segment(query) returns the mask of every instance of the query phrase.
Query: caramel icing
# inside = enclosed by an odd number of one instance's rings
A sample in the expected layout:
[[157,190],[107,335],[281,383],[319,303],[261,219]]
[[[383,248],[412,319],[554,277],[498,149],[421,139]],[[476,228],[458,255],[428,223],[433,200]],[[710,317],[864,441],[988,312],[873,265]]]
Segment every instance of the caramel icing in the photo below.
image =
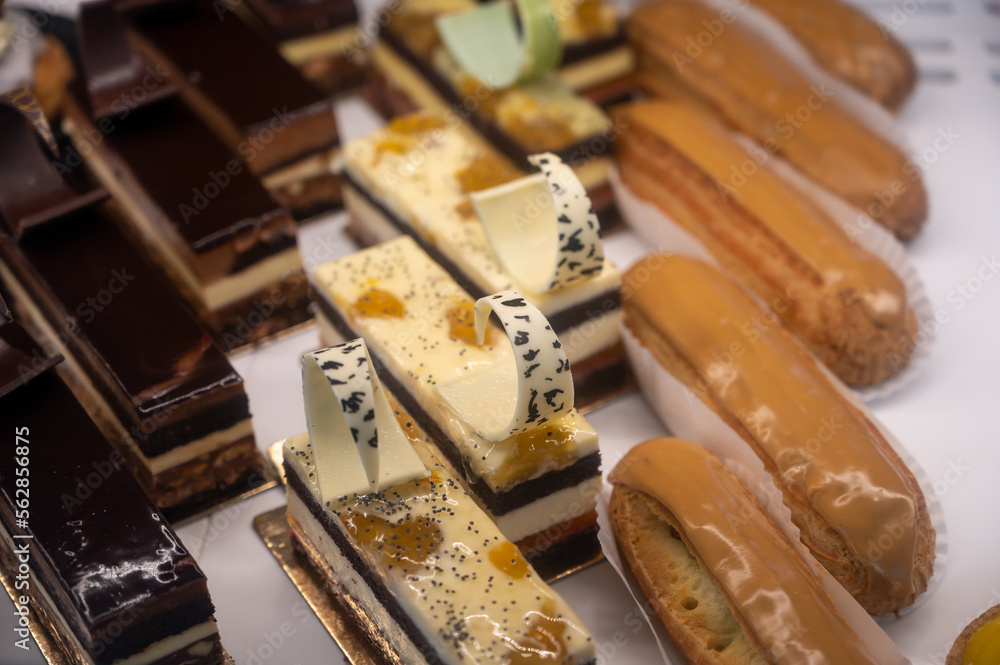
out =
[[662,504],[673,516],[686,544],[726,597],[752,642],[776,664],[815,665],[831,663],[877,663],[799,556],[747,492],[714,455],[699,446],[679,439],[654,439],[636,446],[620,461],[610,476],[611,482],[645,493]]
[[[805,263],[824,286],[852,294],[872,322],[896,335],[903,334],[907,321],[907,300],[905,288],[898,276],[882,261],[848,238],[839,226],[814,204],[777,176],[764,164],[740,187],[728,187],[725,192],[750,213],[788,248],[792,254]],[[720,185],[728,185],[734,166],[752,158],[722,125],[687,104],[674,102],[650,102],[631,106],[628,117],[647,131],[666,142]]]
[[631,292],[626,317],[644,316],[699,373],[698,393],[709,392],[714,401],[745,427],[749,441],[784,491],[809,504],[841,537],[854,558],[866,565],[868,589],[891,598],[904,598],[916,592],[914,576],[917,511],[924,501],[913,479],[897,461],[889,458],[874,427],[850,405],[818,367],[780,330],[768,327],[752,337],[746,334],[747,327],[761,312],[736,285],[706,263],[680,256],[653,256],[639,263],[626,277],[624,292]]

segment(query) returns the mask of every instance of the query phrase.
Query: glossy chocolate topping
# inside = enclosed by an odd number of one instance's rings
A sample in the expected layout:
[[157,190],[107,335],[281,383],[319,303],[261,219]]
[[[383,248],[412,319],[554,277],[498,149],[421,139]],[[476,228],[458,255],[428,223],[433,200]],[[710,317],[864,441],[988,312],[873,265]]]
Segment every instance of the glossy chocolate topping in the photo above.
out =
[[330,145],[337,139],[332,101],[301,76],[298,70],[281,56],[274,43],[263,38],[237,17],[228,12],[218,15],[211,1],[191,0],[158,6],[156,10],[131,14],[130,18],[141,34],[187,75],[188,81],[200,91],[247,136],[253,136],[269,128],[274,131],[271,140],[283,142],[291,131],[289,125],[311,118],[321,117],[325,119],[314,137],[313,149]]
[[[844,293],[852,293],[866,315],[875,325],[888,331],[894,338],[904,333],[908,318],[906,290],[900,279],[885,263],[850,239],[827,214],[777,176],[765,165],[752,174],[745,186],[726,189],[729,197],[753,215],[756,222],[762,225],[808,267],[816,281]],[[682,102],[653,101],[634,105],[628,110],[628,118],[644,130],[673,147],[716,182],[725,187],[730,181],[733,165],[744,163],[750,156],[737,144],[728,130],[693,106]]]
[[72,211],[91,204],[108,196],[101,188],[81,194],[67,184],[55,170],[47,154],[39,142],[40,137],[36,132],[33,125],[21,112],[6,104],[0,104],[0,143],[3,147],[4,158],[0,160],[0,212],[10,232],[19,238],[32,228]]
[[[143,82],[148,73],[146,64],[133,49],[128,39],[124,22],[118,14],[110,0],[81,3],[77,27],[80,58],[86,75],[86,84],[92,110],[95,118],[107,117],[120,112],[125,106],[125,99],[133,106],[147,105],[177,92],[176,88],[165,80],[151,90]],[[138,88],[145,92],[141,99],[134,93]]]
[[271,29],[277,39],[288,39],[311,35],[356,23],[358,19],[358,12],[352,0],[248,0],[248,4],[261,17]]
[[0,399],[63,360],[61,355],[48,356],[18,324],[12,322],[12,317],[4,302],[0,298]]
[[[905,598],[915,593],[914,573],[917,513],[924,500],[911,474],[886,452],[888,445],[870,422],[846,401],[833,384],[783,330],[767,327],[751,338],[746,331],[762,312],[738,286],[707,264],[687,257],[660,255],[642,260],[626,274],[622,290],[630,295],[624,306],[629,327],[640,318],[696,369],[700,385],[696,392],[704,390],[748,431],[754,447],[780,485],[810,505],[843,539],[848,549],[867,569],[869,588],[891,598]],[[892,528],[893,538],[886,538],[887,528]],[[654,351],[659,341],[649,341]]]
[[178,234],[187,241],[194,252],[205,252],[242,234],[261,228],[277,218],[287,216],[287,211],[275,202],[243,162],[238,159],[180,99],[175,97],[116,120],[114,130],[105,134],[103,140],[115,151],[150,197],[171,221]]
[[16,464],[13,449],[0,457],[0,516],[8,533],[30,533],[31,566],[85,647],[100,654],[96,661],[106,664],[141,650],[150,644],[209,619],[213,611],[204,576],[168,524],[128,472],[115,464],[115,453],[69,390],[51,370],[2,398],[0,426],[13,439],[15,431],[22,433],[29,451],[30,487],[29,527],[14,529],[12,522],[17,499]]
[[725,596],[752,641],[768,654],[767,662],[782,665],[825,665],[829,663],[877,663],[794,549],[761,510],[749,493],[715,456],[695,444],[678,439],[655,439],[637,445],[620,461],[610,475],[611,482],[647,494],[665,507],[677,522],[683,540]]

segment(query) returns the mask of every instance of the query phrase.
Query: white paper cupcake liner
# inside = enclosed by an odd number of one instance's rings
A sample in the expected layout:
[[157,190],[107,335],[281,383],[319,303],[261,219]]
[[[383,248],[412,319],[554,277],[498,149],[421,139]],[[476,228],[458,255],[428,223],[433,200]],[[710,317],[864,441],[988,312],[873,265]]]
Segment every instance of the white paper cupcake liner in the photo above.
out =
[[[874,386],[853,389],[863,401],[870,402],[884,398],[902,389],[916,377],[929,356],[934,327],[934,311],[918,273],[909,261],[903,247],[892,234],[859,211],[807,178],[783,160],[771,155],[766,167],[812,200],[843,228],[850,238],[886,263],[899,277],[906,289],[908,302],[917,320],[918,330],[907,366],[899,373]],[[656,206],[637,196],[622,182],[617,170],[612,170],[610,180],[616,201],[626,224],[649,246],[650,252],[666,252],[696,257],[721,268],[713,255],[680,225]],[[768,305],[748,290],[761,307],[766,309]],[[737,139],[746,145],[750,140],[744,136]]]
[[[880,663],[898,665],[910,662],[899,651],[873,618],[864,611],[847,591],[828,574],[801,543],[798,528],[791,522],[791,513],[782,500],[781,493],[750,446],[692,393],[689,389],[667,372],[626,328],[623,332],[623,341],[637,380],[647,401],[673,434],[702,445],[717,455],[722,461],[748,488],[812,569],[820,578],[824,587],[849,622]],[[921,605],[938,587],[945,573],[947,558],[947,536],[943,513],[930,478],[916,460],[875,418],[849,389],[827,372],[832,383],[876,426],[914,475],[926,499],[930,518],[936,533],[934,572],[926,592],[912,605],[900,613],[905,616]],[[607,482],[598,502],[601,543],[606,557],[618,573],[641,608],[645,610],[645,597],[623,563],[608,518],[608,505],[612,488]],[[644,611],[667,663],[681,662],[672,659],[673,647],[665,639],[659,621]],[[608,460],[619,460],[635,442],[602,443],[602,452]],[[890,622],[896,619],[892,615],[878,618],[878,622]],[[606,465],[605,475],[611,472],[611,465]]]

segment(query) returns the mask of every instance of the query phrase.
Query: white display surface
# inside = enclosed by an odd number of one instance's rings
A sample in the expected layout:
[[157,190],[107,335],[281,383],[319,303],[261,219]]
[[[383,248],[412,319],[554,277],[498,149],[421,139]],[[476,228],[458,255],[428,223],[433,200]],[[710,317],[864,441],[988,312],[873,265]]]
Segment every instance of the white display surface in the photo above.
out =
[[[930,359],[914,382],[871,407],[928,472],[944,510],[949,539],[948,572],[940,586],[903,619],[883,624],[888,633],[915,665],[941,665],[957,634],[973,617],[1000,601],[1000,533],[995,512],[1000,504],[1000,299],[1000,12],[981,0],[900,0],[874,3],[867,7],[912,48],[925,75],[900,121],[924,171],[932,212],[925,230],[908,248],[942,324],[926,333],[932,337]],[[284,489],[275,489],[178,529],[181,537],[207,575],[224,644],[238,665],[313,665],[342,662],[344,658],[251,526],[254,516],[284,503]],[[628,665],[660,662],[659,650],[629,593],[609,565],[604,562],[554,585],[572,605],[595,636],[599,663]],[[233,360],[246,382],[259,447],[305,430],[298,357],[319,345],[313,328]],[[637,393],[588,415],[604,442],[627,446],[667,432]],[[303,229],[300,244],[307,267],[355,251],[343,232],[345,213]],[[0,665],[42,664],[34,643],[28,653],[14,647],[12,607],[7,599],[0,601]],[[361,101],[349,100],[338,107],[343,136],[350,139],[379,125],[379,121]],[[607,239],[607,255],[624,269],[647,250],[627,231]],[[617,460],[606,455],[604,465],[606,473]]]

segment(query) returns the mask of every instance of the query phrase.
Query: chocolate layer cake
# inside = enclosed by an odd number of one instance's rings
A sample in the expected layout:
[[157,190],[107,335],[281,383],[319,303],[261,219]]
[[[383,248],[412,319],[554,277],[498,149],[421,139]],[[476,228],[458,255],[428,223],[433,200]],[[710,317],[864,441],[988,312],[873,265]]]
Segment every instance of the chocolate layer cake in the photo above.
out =
[[[601,486],[597,434],[575,410],[540,431],[512,437],[488,449],[482,440],[457,432],[454,420],[434,390],[445,382],[513,359],[512,347],[499,329],[492,329],[484,346],[477,345],[473,323],[473,299],[408,237],[403,237],[320,266],[311,277],[317,305],[317,319],[324,344],[364,336],[373,362],[385,386],[427,434],[476,499],[510,540],[515,541],[545,576],[592,559],[597,554],[595,497]],[[599,373],[581,381],[574,368],[578,404],[601,389]]]
[[[52,635],[68,662],[84,665],[222,665],[224,657],[204,576],[161,514],[126,470],[117,465],[120,459],[70,391],[47,365],[52,363],[15,323],[0,324],[0,425],[10,438],[9,454],[0,456],[0,563],[13,589],[16,613],[27,623],[29,607]],[[25,631],[18,639],[29,639]]]
[[458,0],[441,4],[432,0],[404,0],[380,31],[371,53],[373,75],[369,98],[378,109],[389,116],[424,110],[442,114],[452,120],[464,120],[520,168],[528,168],[528,155],[550,151],[573,166],[588,192],[603,224],[609,229],[618,218],[608,179],[616,130],[606,115],[593,103],[577,95],[552,71],[533,81],[501,89],[489,88],[459,67],[443,45],[435,24],[437,16],[474,7],[474,0]]
[[[91,44],[116,17],[110,8],[88,3],[82,14],[80,36],[83,52],[92,47],[95,53],[88,70],[88,95],[78,88],[67,103],[64,125],[76,148],[121,207],[128,232],[139,241],[150,257],[171,279],[227,352],[308,320],[306,285],[296,244],[296,226],[286,208],[276,203],[246,166],[176,94],[167,93],[154,102],[99,117],[99,109],[115,107],[98,104],[95,88],[116,69],[96,61],[103,43]],[[149,64],[149,75],[140,66],[138,75],[157,91],[169,83]]]
[[286,60],[296,66],[305,78],[329,95],[338,96],[359,89],[364,81],[363,54],[367,39],[357,26],[358,12],[352,0],[248,0],[236,4],[233,10],[252,26],[279,43],[279,50]]
[[[26,322],[48,346],[66,357],[65,376],[152,499],[173,518],[240,492],[251,482],[261,482],[262,459],[257,451],[243,381],[158,274],[140,256],[109,217],[115,212],[111,204],[94,203],[90,190],[78,196],[69,213],[53,206],[36,190],[37,197],[22,199],[24,206],[33,208],[36,225],[19,230],[8,222],[0,223],[0,273]],[[2,181],[3,215],[15,215],[12,198],[47,179],[73,193],[46,161],[29,123],[7,107],[0,107],[0,128],[16,175]]]
[[211,0],[173,0],[157,3],[144,3],[126,14],[140,36],[137,43],[148,60],[169,73],[168,80],[176,83],[186,103],[221,137],[230,150],[239,154],[280,204],[287,206],[299,220],[341,206],[339,181],[328,167],[338,151],[339,140],[332,99],[308,81],[281,54],[273,41],[263,37],[241,20],[218,8]]
[[608,395],[625,388],[627,373],[620,337],[619,289],[621,274],[607,259],[596,274],[566,286],[537,296],[512,283],[511,273],[499,262],[469,195],[523,177],[521,172],[465,126],[428,113],[398,118],[380,130],[349,142],[344,149],[345,202],[350,210],[355,237],[365,246],[381,243],[403,234],[411,236],[474,299],[514,287],[529,298],[552,323],[573,366],[579,389],[578,404],[585,406],[597,398],[590,372],[600,373],[600,395]]
[[569,606],[555,593],[445,469],[431,457],[418,439],[413,442],[431,473],[429,477],[388,488],[377,493],[338,498],[323,506],[314,473],[313,450],[305,433],[284,442],[284,464],[287,481],[288,512],[293,544],[328,578],[328,590],[343,602],[376,643],[388,641],[394,657],[410,665],[433,664],[544,662],[581,665],[595,662],[593,640]]

